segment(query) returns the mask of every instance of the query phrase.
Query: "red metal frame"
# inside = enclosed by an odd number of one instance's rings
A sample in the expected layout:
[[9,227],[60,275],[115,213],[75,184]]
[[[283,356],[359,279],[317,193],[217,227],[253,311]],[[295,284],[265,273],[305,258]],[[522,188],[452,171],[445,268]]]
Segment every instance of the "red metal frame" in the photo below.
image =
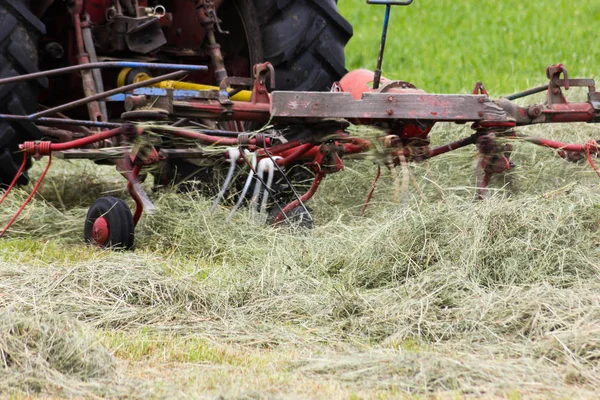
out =
[[[592,80],[569,80],[566,68],[561,65],[549,67],[547,73],[550,79],[546,103],[525,107],[519,106],[507,99],[490,100],[482,84],[478,83],[472,95],[450,96],[430,95],[416,89],[410,83],[382,80],[383,86],[378,92],[366,87],[365,81],[373,74],[362,71],[351,73],[337,86],[343,93],[267,93],[266,82],[269,76],[273,79],[274,71],[268,63],[255,66],[255,81],[250,102],[204,99],[172,102],[171,116],[176,117],[207,118],[219,120],[302,123],[309,127],[315,123],[315,133],[307,137],[280,144],[273,143],[269,137],[247,137],[241,133],[236,137],[222,137],[186,129],[167,129],[162,133],[195,141],[202,145],[240,147],[256,152],[258,159],[269,157],[282,167],[301,162],[314,168],[316,176],[308,192],[284,207],[275,220],[276,224],[280,223],[290,211],[307,201],[314,195],[325,175],[343,170],[342,157],[367,151],[372,143],[368,140],[355,137],[330,127],[322,131],[318,127],[327,110],[331,108],[333,117],[343,117],[356,123],[382,126],[394,126],[383,140],[384,146],[391,148],[389,165],[397,165],[403,160],[422,161],[472,144],[476,145],[480,154],[478,169],[482,175],[478,183],[478,196],[484,198],[491,176],[511,170],[510,154],[512,147],[506,140],[517,139],[570,154],[583,154],[598,173],[591,156],[600,153],[600,144],[592,141],[585,144],[573,144],[516,135],[514,129],[518,126],[541,123],[584,122],[600,122],[599,100]],[[31,155],[38,159],[51,154],[84,147],[111,139],[130,144],[135,137],[144,134],[144,130],[131,125],[124,126],[63,143],[39,142],[25,142],[21,147],[25,156]],[[135,202],[134,224],[140,220],[144,207],[141,197],[135,188],[142,167],[160,161],[159,153],[153,149],[141,159],[137,154],[128,156],[117,162],[118,168],[126,178],[128,190]],[[429,133],[435,122],[450,120],[473,123],[474,134],[464,139],[429,150]],[[590,101],[581,103],[568,103],[562,92],[562,87],[566,89],[572,86],[588,86],[590,93]],[[37,190],[50,165],[51,159],[31,194],[0,235],[4,234]],[[380,173],[378,169],[378,173],[362,212],[371,199]],[[0,205],[14,186],[14,181],[0,200]],[[343,98],[345,107],[330,103]],[[343,91],[345,86],[352,91],[350,100]],[[403,116],[422,116],[417,119]],[[364,91],[359,98],[360,87]]]

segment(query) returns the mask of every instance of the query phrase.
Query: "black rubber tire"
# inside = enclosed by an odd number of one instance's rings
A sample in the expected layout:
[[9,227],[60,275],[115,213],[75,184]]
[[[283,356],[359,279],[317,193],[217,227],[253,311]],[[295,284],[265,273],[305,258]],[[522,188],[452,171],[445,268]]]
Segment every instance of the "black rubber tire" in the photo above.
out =
[[274,65],[276,73],[276,89],[281,90],[312,91],[325,91],[330,90],[332,83],[338,80],[347,72],[345,65],[344,47],[353,34],[352,26],[338,13],[336,0],[253,0],[260,25],[264,59]]
[[[1,0],[0,5],[0,78],[6,78],[31,73],[38,72],[38,52],[37,45],[39,37],[45,34],[45,25],[29,11],[29,0]],[[42,135],[34,124],[27,122],[0,122],[0,187],[8,185],[14,178],[23,159],[22,153],[18,150],[18,145],[24,141],[41,139]],[[0,86],[0,113],[25,115],[37,111],[38,94],[41,87],[47,87],[48,83],[47,79],[42,79]],[[29,181],[25,171],[18,179],[18,184],[25,184]]]
[[[118,198],[109,196],[101,198],[95,201],[88,211],[85,222],[84,229],[84,236],[86,243],[104,248],[109,248],[115,250],[133,250],[134,246],[134,223],[132,213],[127,204],[122,200]],[[93,238],[93,227],[95,222],[100,216],[106,219],[109,230],[109,235],[107,243],[97,243]]]

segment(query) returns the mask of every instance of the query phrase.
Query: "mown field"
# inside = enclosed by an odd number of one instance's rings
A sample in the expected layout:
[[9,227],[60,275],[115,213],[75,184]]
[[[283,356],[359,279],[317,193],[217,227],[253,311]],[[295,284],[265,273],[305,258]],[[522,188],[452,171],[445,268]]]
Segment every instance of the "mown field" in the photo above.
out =
[[[568,164],[548,150],[517,142],[513,159],[517,167],[507,176],[496,180],[491,198],[474,202],[474,149],[467,148],[410,168],[409,185],[398,192],[389,173],[384,173],[366,217],[358,217],[376,170],[371,160],[348,162],[345,172],[328,178],[312,202],[317,227],[311,232],[278,230],[263,225],[243,209],[226,225],[227,207],[210,214],[211,200],[193,193],[153,192],[157,213],[144,216],[136,235],[137,249],[131,253],[100,251],[84,245],[80,234],[87,207],[100,195],[124,196],[122,180],[111,168],[87,163],[56,162],[36,199],[0,245],[0,397],[211,398],[238,399],[303,398],[359,399],[400,398],[599,398],[600,379],[600,180],[587,164]],[[417,0],[411,8],[394,8],[384,75],[410,81],[430,92],[467,92],[481,79],[493,95],[503,95],[544,82],[547,64],[565,62],[572,76],[600,76],[600,48],[597,44],[600,3],[594,0],[565,1]],[[355,25],[355,36],[347,48],[348,68],[374,68],[383,10],[358,0],[339,0],[340,12]],[[600,126],[571,125],[525,129],[528,133],[581,143],[600,138]],[[432,134],[435,145],[469,134],[469,126],[441,125]],[[20,191],[0,208],[0,221],[7,221],[28,192]],[[572,91],[569,97],[583,99],[584,94]]]

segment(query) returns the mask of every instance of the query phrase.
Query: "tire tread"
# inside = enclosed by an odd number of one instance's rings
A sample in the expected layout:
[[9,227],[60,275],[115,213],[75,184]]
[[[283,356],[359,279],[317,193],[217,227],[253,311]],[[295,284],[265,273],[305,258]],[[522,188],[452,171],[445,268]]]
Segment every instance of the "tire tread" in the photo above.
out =
[[[0,67],[0,79],[38,72],[38,64],[37,43],[39,36],[45,34],[45,28],[42,22],[29,11],[28,3],[23,0],[5,0],[0,3]],[[24,141],[31,140],[38,140],[43,136],[35,124],[27,122],[5,122],[0,125],[0,171],[0,186],[4,186],[10,183],[14,177],[22,161],[22,156],[17,146]],[[0,113],[6,114],[27,115],[37,111],[37,99],[40,87],[47,87],[48,81],[45,77],[38,80],[0,86]],[[28,180],[27,174],[23,173],[17,183],[26,184]]]
[[352,36],[353,32],[351,25],[339,14],[335,0],[254,0],[263,37],[264,58],[276,67],[276,90],[301,90],[318,91],[329,90],[332,83],[338,80],[346,73],[344,47]]

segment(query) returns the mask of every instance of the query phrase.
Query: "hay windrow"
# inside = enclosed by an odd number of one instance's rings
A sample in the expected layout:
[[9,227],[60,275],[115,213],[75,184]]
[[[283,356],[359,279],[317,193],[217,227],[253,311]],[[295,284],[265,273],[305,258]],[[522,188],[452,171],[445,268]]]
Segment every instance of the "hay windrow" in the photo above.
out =
[[[236,224],[222,225],[221,214],[207,215],[210,202],[168,194],[157,201],[160,212],[146,219],[144,246],[168,249],[174,258],[166,262],[151,253],[124,256],[111,254],[68,268],[2,264],[1,306],[16,306],[67,315],[96,328],[124,330],[148,329],[171,334],[192,334],[230,343],[261,343],[274,348],[339,346],[348,350],[370,348],[383,352],[384,368],[374,361],[372,375],[361,376],[362,363],[341,366],[333,362],[324,373],[316,360],[297,370],[302,374],[332,376],[352,386],[352,382],[411,393],[457,391],[461,393],[502,394],[503,382],[513,382],[511,387],[523,393],[539,393],[530,384],[570,392],[575,386],[591,390],[600,383],[598,371],[600,290],[597,242],[597,193],[586,188],[578,188],[559,198],[494,198],[481,203],[450,195],[444,203],[430,203],[414,198],[410,207],[400,207],[361,223],[329,222],[302,236],[261,226],[242,213]],[[411,384],[393,386],[393,378],[403,371]],[[407,346],[416,349],[418,356],[396,354]],[[476,366],[488,358],[496,360],[479,372]],[[463,367],[458,373],[453,366],[457,363]],[[413,365],[405,370],[395,364]]]
[[0,318],[0,371],[3,377],[0,381],[0,393],[6,393],[22,391],[30,393],[61,391],[73,395],[79,395],[92,392],[90,382],[107,381],[114,379],[115,369],[115,361],[111,354],[95,340],[94,336],[76,320],[56,314],[24,312],[6,306]]
[[[599,179],[587,163],[569,164],[550,151],[516,140],[512,160],[517,166],[508,174],[494,179],[491,199],[474,203],[476,150],[467,148],[409,167],[410,179],[396,202],[393,176],[385,169],[365,218],[358,217],[384,151],[371,152],[366,160],[347,161],[345,172],[326,177],[317,196],[310,202],[317,228],[310,232],[275,230],[264,226],[243,207],[227,225],[228,206],[209,213],[212,198],[166,190],[153,192],[151,177],[144,184],[158,212],[144,216],[137,230],[137,252],[112,254],[87,248],[81,238],[86,209],[98,197],[110,195],[126,198],[125,183],[113,167],[84,162],[54,161],[47,180],[0,246],[0,397],[279,399],[399,399],[600,399],[600,328]],[[412,6],[393,11],[384,65],[385,77],[408,80],[429,93],[470,93],[475,81],[482,81],[493,98],[547,83],[543,70],[551,63],[565,62],[571,77],[598,77],[600,47],[596,44],[600,7],[598,0],[562,1],[415,1]],[[358,0],[336,1],[340,11],[356,28],[346,50],[347,69],[376,67],[383,9]],[[519,128],[519,133],[577,143],[600,139],[598,123]],[[439,124],[430,135],[434,147],[472,134],[469,125]],[[0,221],[7,222],[29,191],[17,189],[0,208]],[[586,101],[586,89],[571,88],[566,94],[569,101]],[[224,153],[222,146],[203,146],[215,158]],[[47,160],[35,162],[31,176],[35,179]],[[543,92],[518,104],[544,102]],[[255,0],[251,4],[292,4],[288,1]],[[276,18],[274,6],[260,16]],[[380,132],[361,131],[363,137],[377,136]],[[313,21],[320,29],[330,18]],[[153,2],[165,5],[169,13],[174,2]],[[225,47],[229,62],[234,49]]]
[[[229,225],[224,222],[230,210],[225,206],[210,214],[211,201],[197,193],[151,192],[157,213],[144,216],[137,232],[137,253],[112,254],[86,248],[79,237],[86,202],[73,194],[86,191],[70,166],[51,177],[0,248],[0,310],[15,310],[26,320],[41,315],[61,321],[57,326],[83,326],[83,332],[114,332],[132,337],[159,335],[196,338],[223,346],[236,346],[243,351],[260,348],[279,356],[268,368],[316,382],[334,382],[348,393],[380,392],[410,395],[506,397],[513,390],[527,397],[545,397],[555,392],[570,397],[592,398],[600,383],[600,254],[598,237],[600,214],[597,177],[584,165],[568,164],[549,153],[519,142],[515,156],[518,167],[511,176],[514,191],[502,188],[485,201],[473,202],[473,151],[467,150],[411,168],[410,190],[402,203],[394,203],[389,176],[384,176],[365,218],[357,218],[375,168],[368,162],[349,162],[346,172],[328,178],[313,203],[317,225],[312,232],[278,230],[262,225],[246,208],[239,211]],[[15,391],[117,396],[131,394],[131,384],[89,369],[87,362],[74,362],[70,373],[33,362],[28,376],[10,381]],[[92,195],[123,190],[122,181],[107,168],[108,177],[92,175]],[[147,381],[150,388],[169,388],[170,381],[159,372]],[[215,396],[232,390],[200,380],[199,386]],[[19,191],[0,212],[4,219],[24,195]],[[447,132],[441,128],[436,140],[444,142],[464,133],[460,130]],[[598,133],[588,128],[571,132],[580,142]],[[242,375],[249,373],[245,366],[228,366]],[[290,382],[279,393],[295,393]],[[122,368],[124,361],[112,358],[115,368]],[[16,337],[24,347],[28,337]],[[88,357],[75,352],[75,360]]]

